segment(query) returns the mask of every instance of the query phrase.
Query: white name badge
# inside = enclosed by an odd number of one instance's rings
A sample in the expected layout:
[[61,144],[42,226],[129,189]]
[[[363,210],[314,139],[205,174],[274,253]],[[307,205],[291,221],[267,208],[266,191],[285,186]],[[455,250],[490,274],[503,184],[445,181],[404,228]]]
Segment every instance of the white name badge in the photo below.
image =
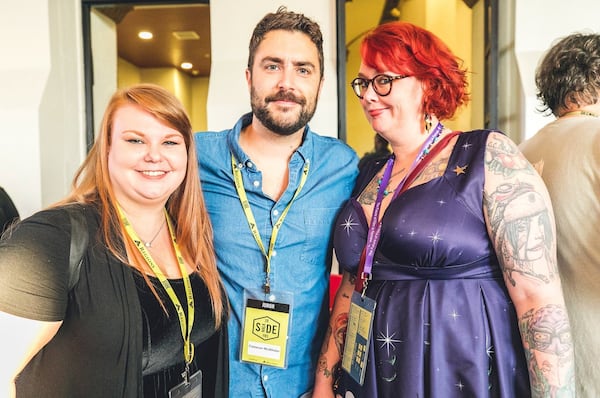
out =
[[359,293],[354,291],[352,297],[348,320],[345,344],[342,360],[342,367],[355,381],[361,385],[363,384],[366,370],[367,354],[369,349],[372,330],[372,326],[376,304],[374,300],[368,297],[364,297]]
[[202,398],[202,374],[201,370],[199,370],[190,376],[188,381],[186,383],[185,381],[177,385],[170,390],[169,391],[169,398]]
[[282,368],[287,368],[288,346],[290,327],[290,321],[292,313],[293,296],[291,293],[275,292],[265,293],[261,291],[246,291],[244,293],[244,315],[242,327],[242,335],[240,351],[240,361]]

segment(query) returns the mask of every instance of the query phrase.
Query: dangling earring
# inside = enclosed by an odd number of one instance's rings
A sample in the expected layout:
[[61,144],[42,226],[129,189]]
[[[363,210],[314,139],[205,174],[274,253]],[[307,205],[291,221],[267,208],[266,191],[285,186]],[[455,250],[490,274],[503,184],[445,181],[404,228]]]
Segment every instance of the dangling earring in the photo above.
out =
[[424,119],[425,125],[425,129],[427,134],[429,134],[432,128],[433,122],[431,115],[427,113],[425,113]]

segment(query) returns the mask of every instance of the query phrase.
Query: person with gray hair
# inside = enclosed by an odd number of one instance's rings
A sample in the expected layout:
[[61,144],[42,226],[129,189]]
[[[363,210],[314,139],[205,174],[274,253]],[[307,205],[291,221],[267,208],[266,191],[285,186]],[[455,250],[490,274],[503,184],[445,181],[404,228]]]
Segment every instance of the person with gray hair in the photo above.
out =
[[596,243],[600,230],[600,35],[593,33],[574,33],[557,41],[543,57],[536,71],[537,96],[541,103],[541,111],[554,115],[556,119],[546,125],[531,138],[521,144],[520,149],[541,175],[547,186],[553,204],[557,230],[557,261],[572,329],[575,356],[577,397],[600,397],[600,368],[595,364],[600,356],[600,337],[597,332],[600,327],[600,246]]

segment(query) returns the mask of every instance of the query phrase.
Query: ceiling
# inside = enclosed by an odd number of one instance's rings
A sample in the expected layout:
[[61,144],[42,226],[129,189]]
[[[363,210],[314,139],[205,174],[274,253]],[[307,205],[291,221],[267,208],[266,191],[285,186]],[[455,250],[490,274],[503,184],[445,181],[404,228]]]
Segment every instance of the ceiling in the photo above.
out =
[[[111,19],[116,23],[117,31],[117,49],[119,57],[140,68],[150,68],[173,67],[193,77],[209,76],[211,59],[210,20],[210,9],[208,4],[174,4],[164,5],[121,5],[99,6],[93,8]],[[149,31],[153,33],[153,38],[149,40],[143,40],[137,37],[139,31]],[[190,62],[193,66],[190,70],[185,70],[180,67],[182,62]]]

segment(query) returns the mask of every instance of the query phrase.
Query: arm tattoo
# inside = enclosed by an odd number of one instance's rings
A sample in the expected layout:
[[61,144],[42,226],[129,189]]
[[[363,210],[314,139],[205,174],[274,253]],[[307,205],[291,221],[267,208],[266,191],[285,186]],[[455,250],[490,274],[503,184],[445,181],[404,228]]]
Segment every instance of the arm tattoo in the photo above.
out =
[[348,313],[342,313],[337,316],[335,320],[335,325],[333,331],[334,341],[336,345],[338,352],[341,358],[343,353],[348,321]]
[[326,379],[327,378],[332,377],[333,371],[333,366],[330,370],[327,365],[327,360],[326,353],[328,349],[329,345],[329,341],[332,334],[332,330],[331,326],[329,326],[326,333],[322,349],[317,365],[317,371],[322,373]]
[[353,286],[356,282],[356,278],[357,278],[355,274],[351,274],[349,278],[349,284],[350,282]]
[[572,360],[572,353],[573,345],[567,313],[563,306],[549,304],[544,307],[527,311],[520,319],[519,324],[529,368],[532,390],[532,396],[559,397],[568,392],[573,384],[574,370]]
[[495,174],[507,177],[514,176],[515,172],[524,171],[531,174],[534,170],[522,155],[516,146],[510,142],[503,136],[499,136],[491,135],[487,142],[487,149],[485,157],[485,162],[489,170]]
[[537,193],[531,184],[517,182],[501,184],[493,193],[484,195],[493,235],[501,265],[506,277],[514,287],[516,282],[513,276],[515,272],[541,283],[547,283],[559,275],[555,259],[553,255],[554,235],[549,211],[541,195]]
[[333,377],[337,364],[333,364],[329,368],[326,355],[329,345],[329,341],[332,336],[340,357],[342,357],[347,327],[348,317],[348,313],[343,313],[338,315],[334,321],[334,328],[330,325],[326,333],[325,340],[317,365],[317,371],[322,373],[324,377],[328,378]]

